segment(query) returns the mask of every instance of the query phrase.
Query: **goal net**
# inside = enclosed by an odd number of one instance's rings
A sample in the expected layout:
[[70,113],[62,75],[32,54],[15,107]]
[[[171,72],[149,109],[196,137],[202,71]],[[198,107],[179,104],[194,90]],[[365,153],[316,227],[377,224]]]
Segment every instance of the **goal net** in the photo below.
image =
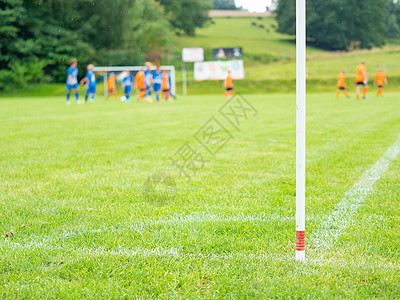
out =
[[[104,94],[106,95],[108,91],[107,81],[109,75],[112,71],[116,76],[116,80],[121,82],[124,76],[123,72],[130,71],[135,78],[136,73],[145,68],[142,66],[98,66],[93,69],[97,74],[102,75],[104,80]],[[171,93],[176,96],[176,87],[175,66],[160,66],[161,71],[165,70],[170,72],[171,80]],[[158,68],[156,66],[152,66],[150,71],[154,71]]]

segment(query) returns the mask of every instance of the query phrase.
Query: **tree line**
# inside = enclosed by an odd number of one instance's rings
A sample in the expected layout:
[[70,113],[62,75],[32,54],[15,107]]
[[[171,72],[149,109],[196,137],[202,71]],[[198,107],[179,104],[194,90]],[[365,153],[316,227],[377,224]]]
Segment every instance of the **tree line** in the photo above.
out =
[[110,65],[129,64],[143,64],[146,53],[154,53],[166,51],[171,47],[174,36],[183,34],[194,35],[196,28],[201,27],[209,20],[208,11],[213,5],[211,0],[184,0],[180,1],[168,0],[18,0],[0,0],[0,89],[10,86],[22,86],[29,82],[43,81],[48,82],[65,80],[65,72],[66,66],[72,57],[77,58],[81,64],[93,63]]
[[[400,38],[400,1],[388,0],[331,0],[327,1],[313,0],[307,0],[307,36],[308,42],[318,47],[333,50],[342,50],[354,48],[364,48],[369,49],[376,46],[381,47],[385,42],[385,38]],[[279,0],[276,13],[279,26],[279,31],[286,34],[295,35],[296,29],[295,19],[296,19],[296,0]]]

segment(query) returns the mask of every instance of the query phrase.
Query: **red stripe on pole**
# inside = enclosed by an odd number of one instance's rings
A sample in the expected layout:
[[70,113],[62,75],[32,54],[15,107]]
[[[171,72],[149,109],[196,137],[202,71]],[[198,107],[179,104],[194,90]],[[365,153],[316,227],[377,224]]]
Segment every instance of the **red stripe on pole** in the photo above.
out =
[[299,251],[305,251],[305,231],[296,231],[296,250]]

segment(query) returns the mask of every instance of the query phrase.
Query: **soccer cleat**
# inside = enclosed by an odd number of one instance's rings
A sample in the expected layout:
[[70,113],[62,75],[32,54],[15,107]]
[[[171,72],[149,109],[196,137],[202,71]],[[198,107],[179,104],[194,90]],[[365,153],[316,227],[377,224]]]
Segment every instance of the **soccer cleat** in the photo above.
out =
[[77,99],[76,104],[80,105],[78,104],[81,104],[81,102],[82,101],[78,100]]
[[367,100],[367,97],[363,97],[363,100]]
[[70,105],[71,103],[68,99],[66,102],[66,105]]

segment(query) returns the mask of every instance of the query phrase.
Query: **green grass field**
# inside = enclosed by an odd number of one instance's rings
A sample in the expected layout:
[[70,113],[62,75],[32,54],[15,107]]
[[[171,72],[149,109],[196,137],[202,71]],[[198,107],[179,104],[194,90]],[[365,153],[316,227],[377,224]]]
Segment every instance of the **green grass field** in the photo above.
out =
[[[257,111],[257,115],[249,114],[236,129],[222,117],[219,110],[226,101],[219,95],[182,97],[171,103],[124,103],[99,97],[95,104],[65,106],[63,97],[0,98],[0,170],[1,174],[0,195],[0,299],[32,299],[55,298],[69,299],[130,298],[144,299],[151,298],[291,298],[371,298],[394,299],[400,297],[400,187],[400,160],[397,156],[358,205],[358,209],[343,216],[346,221],[335,237],[326,223],[346,194],[398,139],[400,131],[399,94],[388,94],[378,100],[372,93],[366,102],[335,97],[329,94],[312,94],[308,96],[307,127],[307,262],[303,264],[294,262],[295,202],[295,97],[291,95],[243,95]],[[215,117],[233,137],[214,155],[204,154],[205,162],[189,182],[169,161],[187,141],[193,147],[197,144],[194,135],[211,117]],[[149,189],[149,176],[161,173],[172,182],[154,183],[154,190]],[[318,232],[332,238],[332,246],[319,245],[315,236]]]

